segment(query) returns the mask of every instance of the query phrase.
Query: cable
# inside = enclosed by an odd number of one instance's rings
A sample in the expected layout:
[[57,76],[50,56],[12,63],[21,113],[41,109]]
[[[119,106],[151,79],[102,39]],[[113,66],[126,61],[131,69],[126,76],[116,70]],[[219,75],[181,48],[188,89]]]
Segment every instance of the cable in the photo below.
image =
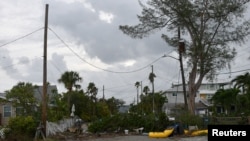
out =
[[245,71],[249,71],[250,69],[244,69],[246,70],[242,70],[231,72],[222,73],[218,73],[215,75],[227,74],[236,73]]
[[[10,68],[17,65],[22,65],[30,62],[24,62],[26,63],[20,62],[17,63],[5,66],[2,67],[2,69],[5,69]],[[36,57],[30,60],[32,61],[38,58],[42,58],[40,57]]]
[[98,67],[88,62],[79,55],[65,43],[63,39],[62,38],[61,39],[59,35],[55,33],[56,32],[51,29],[52,28],[47,28],[64,44],[75,56],[76,56],[81,60],[86,63],[93,67],[107,72],[116,73],[132,73],[140,71],[150,66],[162,58],[163,57],[160,57],[153,61],[149,64],[141,68],[131,71],[126,71],[122,72],[109,70]]
[[33,34],[38,31],[42,29],[44,29],[44,27],[43,27],[41,28],[40,28],[25,35],[15,39],[9,42],[5,43],[1,45],[0,46],[1,47],[2,47],[15,42],[28,36]]

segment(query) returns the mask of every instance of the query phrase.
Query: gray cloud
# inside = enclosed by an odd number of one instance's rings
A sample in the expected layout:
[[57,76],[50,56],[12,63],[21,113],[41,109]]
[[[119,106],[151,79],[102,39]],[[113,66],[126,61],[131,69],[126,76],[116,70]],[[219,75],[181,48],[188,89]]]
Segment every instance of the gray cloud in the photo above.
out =
[[[133,39],[128,36],[123,34],[118,28],[120,24],[129,24],[133,23],[137,20],[135,14],[138,10],[139,6],[137,2],[131,1],[127,2],[123,1],[118,1],[114,3],[113,1],[109,0],[104,3],[99,1],[89,1],[97,12],[93,12],[86,8],[78,2],[73,3],[69,4],[57,1],[52,1],[50,4],[50,24],[54,26],[59,26],[69,32],[73,36],[77,39],[79,44],[85,44],[85,49],[89,56],[93,58],[96,57],[100,58],[103,62],[108,63],[113,63],[123,61],[131,58],[136,59],[148,53],[155,54],[162,54],[170,49],[166,43],[160,38],[161,34],[155,34],[143,40]],[[111,24],[101,21],[98,17],[98,11],[103,11],[114,14],[114,19]]]

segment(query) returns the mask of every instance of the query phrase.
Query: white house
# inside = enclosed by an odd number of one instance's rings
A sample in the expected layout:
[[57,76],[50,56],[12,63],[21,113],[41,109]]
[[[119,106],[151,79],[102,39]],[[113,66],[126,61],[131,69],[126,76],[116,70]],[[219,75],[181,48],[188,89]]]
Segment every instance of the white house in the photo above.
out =
[[[226,88],[231,88],[232,83],[230,82],[214,82],[212,83],[202,83],[199,89],[196,94],[195,101],[195,113],[199,115],[203,115],[207,114],[208,105],[209,106],[211,106],[211,104],[210,100],[217,90],[221,88],[228,89]],[[168,114],[172,114],[177,111],[184,107],[184,102],[183,85],[181,84],[173,84],[172,87],[164,92],[168,100],[168,103],[165,103],[164,108],[165,112]],[[187,92],[188,91],[188,87],[186,87]]]

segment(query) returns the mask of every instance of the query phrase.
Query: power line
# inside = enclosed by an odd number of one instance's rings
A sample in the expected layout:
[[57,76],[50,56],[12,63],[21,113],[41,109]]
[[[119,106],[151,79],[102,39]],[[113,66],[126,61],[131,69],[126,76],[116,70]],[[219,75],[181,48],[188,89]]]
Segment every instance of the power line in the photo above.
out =
[[1,45],[0,46],[1,47],[2,47],[15,42],[22,39],[35,33],[36,32],[42,30],[40,29],[44,29],[44,27],[40,28],[25,35],[15,39],[9,42],[5,43]]
[[[10,68],[17,65],[22,65],[30,62],[24,62],[26,63],[21,62],[17,62],[19,63],[12,64],[5,66],[2,67],[2,69],[5,69]],[[32,61],[38,58],[42,58],[40,57],[36,57],[30,60]]]
[[231,72],[219,73],[216,74],[218,75],[227,74],[236,73],[240,72],[249,71],[250,69],[243,69],[245,70],[240,70]]
[[140,71],[147,68],[162,58],[163,57],[160,57],[153,61],[149,64],[145,66],[135,70],[131,71],[126,71],[122,72],[109,70],[101,68],[90,63],[84,59],[79,55],[72,49],[70,48],[68,44],[66,44],[66,42],[54,31],[50,28],[49,29],[62,43],[76,56],[81,60],[86,63],[93,67],[107,72],[116,73],[132,73]]

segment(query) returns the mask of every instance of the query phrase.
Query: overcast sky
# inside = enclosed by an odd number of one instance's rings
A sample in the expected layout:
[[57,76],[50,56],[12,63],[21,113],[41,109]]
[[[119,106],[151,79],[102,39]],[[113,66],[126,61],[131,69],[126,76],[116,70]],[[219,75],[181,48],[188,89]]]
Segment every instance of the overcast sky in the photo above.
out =
[[[49,27],[48,34],[48,63],[47,80],[52,84],[57,86],[60,93],[66,91],[63,85],[56,82],[65,71],[73,71],[78,72],[83,79],[81,86],[85,90],[90,82],[94,82],[98,89],[98,97],[102,97],[104,88],[104,93],[106,98],[113,97],[124,100],[128,105],[136,99],[136,92],[135,81],[142,82],[143,87],[147,85],[152,88],[148,78],[149,73],[153,70],[156,75],[155,82],[155,91],[165,90],[170,88],[172,83],[182,82],[179,76],[179,62],[171,57],[161,58],[165,54],[178,57],[175,48],[168,45],[161,39],[161,32],[156,33],[146,38],[140,39],[133,39],[119,31],[119,25],[133,25],[138,23],[137,15],[142,11],[137,0],[9,0],[0,2],[0,79],[0,93],[10,89],[19,82],[30,82],[38,85],[42,85],[43,79],[43,48],[45,5],[49,3],[49,18],[48,23]],[[232,72],[240,70],[250,69],[250,64],[248,59],[250,50],[250,41],[238,48],[239,54],[236,59],[232,64]],[[217,81],[227,81],[230,76],[229,74],[221,74]],[[232,73],[231,77],[235,76],[240,73]],[[226,70],[220,73],[227,73],[230,71]],[[246,73],[244,71],[239,74]]]

